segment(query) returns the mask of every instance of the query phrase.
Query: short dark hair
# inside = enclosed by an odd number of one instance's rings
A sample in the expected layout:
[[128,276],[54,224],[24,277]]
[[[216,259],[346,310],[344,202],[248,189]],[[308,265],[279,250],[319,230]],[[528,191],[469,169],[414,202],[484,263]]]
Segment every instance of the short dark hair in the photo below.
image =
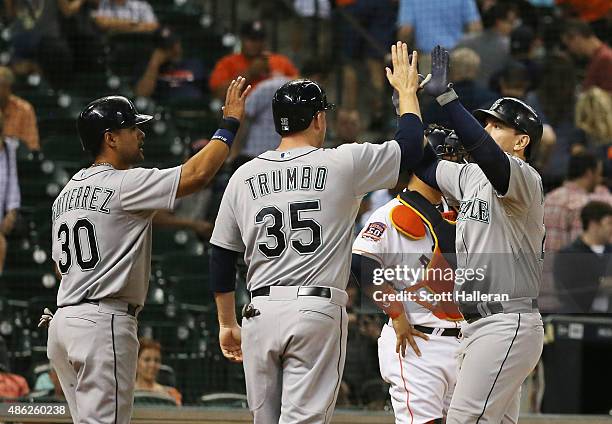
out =
[[591,201],[584,206],[580,214],[582,225],[583,230],[586,231],[588,227],[591,222],[600,222],[604,218],[608,216],[612,216],[612,207],[609,203],[598,201]]
[[517,88],[521,87],[526,89],[530,82],[530,78],[529,73],[526,66],[522,63],[517,61],[512,61],[503,68],[500,74],[500,84],[502,80],[508,87]]
[[314,58],[309,58],[304,61],[301,67],[301,75],[306,78],[312,77],[316,75],[320,75],[322,77],[326,77],[329,72],[329,68],[326,64],[326,61],[320,58],[312,57]]
[[574,19],[569,19],[563,22],[561,26],[561,36],[568,36],[579,35],[587,38],[593,36],[594,32],[592,28],[585,22],[579,19],[572,18]]
[[575,154],[570,157],[568,168],[568,180],[574,180],[583,176],[590,170],[596,170],[598,165],[599,161],[593,154],[586,152],[580,152],[582,153]]
[[502,20],[507,18],[509,13],[512,12],[518,13],[518,9],[515,4],[507,2],[498,2],[489,8],[483,15],[483,26],[486,28],[490,28],[494,26],[498,20]]

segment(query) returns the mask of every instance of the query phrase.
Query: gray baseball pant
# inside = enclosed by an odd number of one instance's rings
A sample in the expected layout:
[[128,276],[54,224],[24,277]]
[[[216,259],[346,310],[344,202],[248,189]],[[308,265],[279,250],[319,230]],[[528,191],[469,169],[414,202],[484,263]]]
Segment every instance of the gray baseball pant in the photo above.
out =
[[542,352],[544,332],[541,316],[537,311],[528,313],[501,313],[482,318],[470,324],[465,324],[462,328],[462,341],[458,352],[459,372],[455,389],[446,420],[446,424],[514,424],[518,422],[521,385],[537,364]]
[[261,314],[250,318],[242,318],[242,349],[249,408],[253,414],[255,424],[315,424],[325,424],[331,421],[342,377],[345,359],[347,335],[346,291],[332,288],[332,299],[312,296],[297,296],[297,287],[275,287],[270,287],[270,295],[254,297],[251,303]]
[[128,305],[124,302],[107,299],[98,304],[82,303],[77,305],[58,308],[49,326],[47,353],[52,365],[56,371],[68,404],[74,424],[129,424],[131,419],[138,352],[137,319],[125,312]]

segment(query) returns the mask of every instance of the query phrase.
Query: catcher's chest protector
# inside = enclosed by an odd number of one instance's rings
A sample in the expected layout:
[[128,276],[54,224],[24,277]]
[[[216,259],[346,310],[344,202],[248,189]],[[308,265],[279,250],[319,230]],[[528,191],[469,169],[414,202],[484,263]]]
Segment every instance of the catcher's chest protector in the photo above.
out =
[[[426,226],[428,227],[434,240],[433,255],[427,266],[428,269],[433,268],[443,271],[456,269],[455,240],[455,221],[457,214],[453,211],[442,213],[418,192],[406,190],[398,195],[398,199],[402,204],[393,208],[391,212],[391,220],[395,228],[404,235],[416,240],[426,237]],[[440,302],[436,305],[423,301],[416,301],[431,310],[438,318],[455,321],[463,318],[456,304],[452,302]],[[437,278],[434,273],[432,278],[429,273],[428,277],[414,285],[408,290],[415,291],[423,289],[435,292],[453,292],[454,281]]]

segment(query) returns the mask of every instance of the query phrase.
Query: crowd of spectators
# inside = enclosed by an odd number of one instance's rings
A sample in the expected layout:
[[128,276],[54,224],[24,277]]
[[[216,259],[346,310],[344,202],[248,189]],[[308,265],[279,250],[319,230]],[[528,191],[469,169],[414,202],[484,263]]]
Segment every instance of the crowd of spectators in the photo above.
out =
[[[31,152],[44,151],[44,140],[39,138],[35,103],[31,104],[14,91],[16,80],[31,74],[40,75],[57,91],[70,86],[74,76],[107,69],[105,41],[118,34],[146,37],[153,43],[143,63],[131,62],[128,94],[151,99],[163,106],[182,100],[210,101],[223,98],[230,80],[241,74],[254,87],[247,101],[245,119],[229,157],[225,177],[243,163],[276,146],[280,139],[273,126],[270,100],[275,90],[287,81],[302,76],[324,83],[331,101],[338,104],[324,147],[332,148],[348,142],[392,138],[395,119],[384,74],[388,46],[397,38],[419,51],[421,73],[429,71],[428,54],[437,43],[451,50],[451,80],[464,105],[471,110],[489,106],[500,96],[520,97],[536,109],[544,121],[544,134],[533,162],[543,177],[545,192],[546,249],[548,261],[542,293],[555,312],[608,313],[612,310],[605,283],[612,273],[609,262],[612,239],[612,193],[612,92],[611,5],[607,0],[295,0],[295,24],[291,35],[274,44],[273,23],[266,19],[242,21],[235,29],[239,37],[233,51],[208,64],[194,50],[207,48],[206,41],[189,39],[157,18],[155,9],[145,0],[4,0],[3,20],[10,31],[10,65],[0,67],[0,273],[7,250],[6,235],[10,233],[18,216],[20,195],[15,152],[20,142]],[[376,356],[375,341],[382,322],[371,316],[359,317],[354,307],[349,336],[353,346],[367,346],[347,356],[347,369],[338,404],[376,404],[378,396],[361,394],[364,365]],[[223,183],[216,184],[178,204],[176,213],[158,214],[154,225],[191,230],[204,241],[212,234],[214,199],[223,189]],[[181,405],[181,393],[157,382],[161,358],[160,344],[143,338],[140,348],[137,389],[165,394]],[[396,194],[401,186],[366,196],[359,213],[359,220]],[[437,103],[422,99],[423,123],[449,124]],[[29,390],[18,380],[11,389],[17,397]],[[7,386],[13,377],[0,369],[0,388]],[[198,139],[189,146],[192,152],[202,147],[207,140]],[[314,39],[317,48],[303,48]],[[574,275],[588,267],[589,275]]]

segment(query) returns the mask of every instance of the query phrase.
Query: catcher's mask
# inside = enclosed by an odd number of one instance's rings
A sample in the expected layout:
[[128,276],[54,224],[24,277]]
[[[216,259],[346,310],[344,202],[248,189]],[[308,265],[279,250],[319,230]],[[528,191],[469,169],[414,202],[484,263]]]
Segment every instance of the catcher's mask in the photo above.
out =
[[469,153],[465,149],[463,145],[459,142],[459,138],[453,130],[444,127],[436,124],[430,124],[424,133],[429,143],[433,148],[438,158],[458,163],[467,163],[471,161]]

